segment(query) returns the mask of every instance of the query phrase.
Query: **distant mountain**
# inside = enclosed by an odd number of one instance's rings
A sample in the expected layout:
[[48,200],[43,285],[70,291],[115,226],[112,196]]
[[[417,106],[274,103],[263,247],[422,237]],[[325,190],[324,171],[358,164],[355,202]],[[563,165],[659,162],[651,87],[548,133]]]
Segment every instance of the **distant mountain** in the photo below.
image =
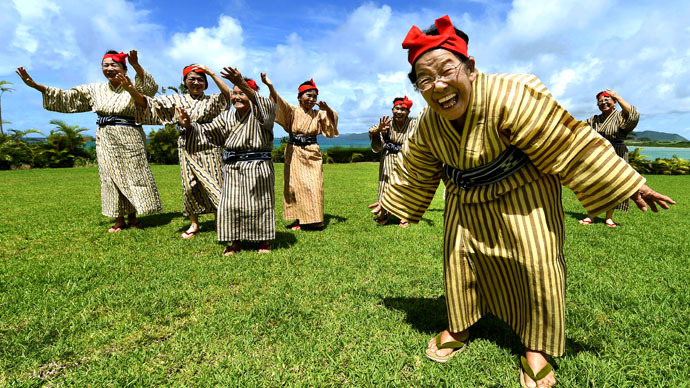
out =
[[689,140],[677,134],[668,133],[653,131],[636,131],[632,134],[636,135],[629,140],[647,138],[653,141],[678,142],[688,142]]

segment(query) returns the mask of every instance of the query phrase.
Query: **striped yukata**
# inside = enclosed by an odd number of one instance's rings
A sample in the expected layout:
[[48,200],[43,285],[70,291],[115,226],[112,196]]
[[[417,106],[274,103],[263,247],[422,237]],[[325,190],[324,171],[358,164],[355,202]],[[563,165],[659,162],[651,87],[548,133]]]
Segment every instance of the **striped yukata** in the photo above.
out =
[[369,133],[372,150],[377,153],[381,152],[378,180],[378,193],[377,200],[380,202],[386,185],[392,172],[395,159],[398,154],[390,152],[384,148],[386,143],[392,143],[401,146],[404,142],[417,127],[417,118],[413,117],[407,117],[403,125],[399,127],[393,118],[390,128],[385,134],[380,132],[374,136],[373,132],[379,125],[370,126]]
[[[319,144],[312,144],[303,146],[288,144],[285,151],[283,210],[283,219],[288,220],[298,220],[302,224],[322,223],[324,219],[324,204],[322,157]],[[314,136],[321,135],[331,138],[339,135],[337,128],[338,114],[334,111],[335,122],[330,121],[325,111],[318,111],[313,109],[306,113],[302,107],[290,105],[278,95],[276,122],[282,126],[288,134],[300,136]]]
[[[162,211],[161,202],[154,178],[147,160],[146,147],[146,136],[141,126],[111,125],[98,126],[96,138],[96,149],[101,187],[102,214],[109,217],[120,217],[126,214],[152,214]],[[73,113],[91,111],[95,112],[100,116],[117,116],[135,118],[135,105],[130,96],[121,86],[115,87],[109,82],[81,85],[68,90],[50,87],[43,94],[43,105],[45,109],[65,113]],[[148,72],[143,78],[136,74],[134,85],[144,95],[153,96],[157,91],[158,87],[154,79]]]
[[[223,242],[240,240],[251,241],[266,241],[275,239],[275,195],[274,191],[275,181],[273,162],[269,160],[253,160],[249,161],[234,161],[223,164],[222,190],[217,217],[217,240]],[[273,128],[277,106],[271,100],[256,93],[257,104],[252,103],[249,111],[242,115],[234,109],[224,111],[210,123],[205,124],[193,123],[194,132],[198,132],[200,141],[221,145],[229,151],[260,151],[271,152],[273,145]]]
[[[178,138],[178,149],[180,164],[183,194],[183,214],[187,216],[191,214],[205,214],[215,212],[219,204],[221,193],[222,171],[221,147],[209,142],[202,142],[195,138],[200,135],[195,131],[188,131]],[[229,109],[226,99],[222,94],[202,95],[195,97],[189,94],[176,94],[174,95],[158,96],[154,98],[147,98],[148,106],[145,110],[137,106],[137,122],[153,125],[177,124],[176,107],[184,108],[190,117],[191,121],[202,124],[209,123],[223,111]]]
[[[639,113],[635,107],[631,106],[630,111],[627,116],[620,111],[615,111],[605,118],[603,114],[595,115],[586,120],[585,122],[612,144],[616,154],[628,162],[628,148],[623,142],[627,135],[632,132],[638,123],[639,119]],[[616,210],[629,211],[629,198],[614,207]]]
[[[417,130],[404,145],[382,199],[383,207],[400,218],[418,222],[430,203],[442,178],[446,187],[444,218],[444,284],[450,331],[464,331],[486,313],[492,313],[511,326],[526,347],[555,356],[564,353],[565,264],[563,253],[564,221],[561,199],[561,184],[569,187],[590,213],[597,214],[632,196],[645,180],[617,155],[608,142],[583,123],[576,120],[556,102],[542,83],[533,75],[479,74],[473,83],[464,128],[460,131],[427,106],[420,118]],[[526,154],[530,162],[508,178],[492,184],[464,189],[456,185],[442,173],[444,164],[463,170],[487,164],[510,146],[515,146]]]

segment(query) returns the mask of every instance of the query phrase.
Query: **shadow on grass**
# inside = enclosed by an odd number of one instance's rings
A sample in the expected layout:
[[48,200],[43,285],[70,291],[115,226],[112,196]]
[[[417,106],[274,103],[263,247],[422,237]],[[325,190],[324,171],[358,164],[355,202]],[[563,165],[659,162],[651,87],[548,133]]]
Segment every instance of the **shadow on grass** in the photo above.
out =
[[589,217],[588,216],[586,212],[579,212],[569,211],[565,211],[564,214],[574,219],[578,220],[578,221],[587,217]]
[[324,227],[322,228],[325,228],[332,223],[336,224],[341,223],[347,221],[347,218],[345,217],[334,215],[329,214],[325,214],[324,217]]
[[[403,297],[383,298],[383,303],[388,309],[406,312],[406,321],[415,329],[431,337],[448,328],[447,313],[444,295],[436,298]],[[491,314],[487,314],[470,327],[470,335],[472,339],[482,339],[493,343],[502,348],[509,349],[515,355],[524,355],[524,347],[518,335],[504,322]],[[571,339],[566,339],[566,355],[571,356],[583,351],[596,353],[600,352],[597,347]]]
[[290,247],[295,244],[297,240],[294,233],[276,231],[276,237],[272,244],[274,249],[285,249]]
[[139,221],[143,224],[144,228],[155,227],[165,225],[170,223],[173,219],[178,217],[182,217],[182,213],[176,212],[168,212],[170,213],[165,213],[150,215],[143,216],[139,217]]

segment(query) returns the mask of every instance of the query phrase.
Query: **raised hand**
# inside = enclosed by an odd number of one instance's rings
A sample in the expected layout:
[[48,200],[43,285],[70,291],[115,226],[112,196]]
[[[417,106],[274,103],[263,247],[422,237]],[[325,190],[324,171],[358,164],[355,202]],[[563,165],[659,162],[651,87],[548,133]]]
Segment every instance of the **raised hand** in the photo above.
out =
[[646,185],[643,185],[639,190],[630,197],[633,200],[640,210],[647,211],[647,207],[649,206],[653,212],[659,212],[656,206],[657,204],[664,209],[669,209],[669,204],[676,204],[671,198],[656,192]]
[[20,67],[15,71],[26,85],[32,88],[36,88],[36,84],[32,78],[28,73],[23,67]]
[[137,50],[133,50],[135,49],[131,50],[130,49],[128,56],[129,63],[134,67],[135,67],[139,66],[138,55],[138,54]]
[[195,64],[194,69],[198,69],[202,70],[205,74],[210,75],[214,74],[213,73],[209,68],[202,64]]
[[186,110],[180,107],[176,108],[178,120],[179,125],[189,130],[192,129],[191,120]]
[[115,79],[126,91],[131,92],[135,90],[135,87],[133,83],[129,77],[121,73],[118,73],[115,77]]
[[327,112],[331,111],[331,109],[325,101],[318,101],[317,104],[320,110],[323,110]]
[[270,88],[274,86],[273,85],[270,79],[268,78],[266,73],[264,71],[263,73],[259,73],[261,74],[261,78],[262,82]]
[[243,80],[242,75],[238,69],[237,68],[229,67],[224,67],[222,71],[221,72],[221,77],[227,79],[235,85],[237,85],[241,84]]
[[380,118],[379,125],[378,124],[377,132],[384,132],[389,130],[392,119],[388,116],[384,116]]

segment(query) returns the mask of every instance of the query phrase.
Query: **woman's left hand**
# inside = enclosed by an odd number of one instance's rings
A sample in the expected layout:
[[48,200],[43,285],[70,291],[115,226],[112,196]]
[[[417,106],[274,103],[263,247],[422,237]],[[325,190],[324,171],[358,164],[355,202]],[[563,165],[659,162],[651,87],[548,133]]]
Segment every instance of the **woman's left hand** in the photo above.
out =
[[647,211],[647,207],[649,206],[653,212],[659,212],[656,206],[657,204],[664,209],[669,209],[669,204],[675,204],[675,202],[669,197],[656,192],[646,185],[643,185],[639,190],[630,197],[633,200],[640,210]]
[[194,68],[194,69],[198,69],[202,70],[205,74],[210,75],[214,74],[213,73],[209,68],[204,65],[200,64],[196,64]]
[[129,51],[128,56],[129,63],[134,67],[135,67],[139,66],[138,55],[137,50],[133,50],[135,49]]
[[605,89],[605,92],[609,94],[611,97],[613,99],[617,101],[619,98],[618,94],[614,91],[610,89]]
[[229,67],[224,67],[222,71],[221,72],[221,77],[227,79],[235,85],[238,85],[242,83],[243,79],[242,75],[240,72],[237,68]]
[[317,104],[320,110],[328,111],[332,110],[331,109],[325,101],[318,101]]

